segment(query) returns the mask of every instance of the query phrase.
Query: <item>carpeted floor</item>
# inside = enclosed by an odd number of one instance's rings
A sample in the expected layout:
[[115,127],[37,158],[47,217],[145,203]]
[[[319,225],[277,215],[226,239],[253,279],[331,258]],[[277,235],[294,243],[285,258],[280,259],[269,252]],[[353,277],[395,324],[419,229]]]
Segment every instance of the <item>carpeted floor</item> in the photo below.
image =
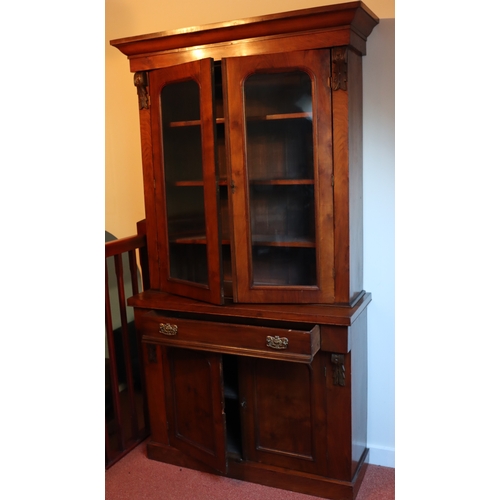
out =
[[[146,459],[145,443],[142,443],[106,472],[106,500],[226,500],[230,499],[245,500],[311,500],[318,497],[273,488],[191,470]],[[369,465],[356,500],[395,500],[395,469],[391,468]]]

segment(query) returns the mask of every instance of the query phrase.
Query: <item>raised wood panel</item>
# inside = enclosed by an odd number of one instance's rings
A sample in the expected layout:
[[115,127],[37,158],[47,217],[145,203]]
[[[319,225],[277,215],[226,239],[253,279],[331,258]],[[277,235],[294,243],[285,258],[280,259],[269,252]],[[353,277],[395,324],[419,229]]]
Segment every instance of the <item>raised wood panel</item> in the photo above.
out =
[[325,384],[321,356],[317,356],[311,365],[271,361],[259,359],[241,360],[240,367],[240,401],[243,408],[242,414],[244,458],[253,461],[318,474],[326,474]]
[[225,417],[223,409],[222,363],[220,355],[209,353],[172,348],[164,348],[167,353],[168,364],[164,365],[164,375],[166,383],[167,405],[170,444],[219,471],[224,472],[226,468],[226,450]]

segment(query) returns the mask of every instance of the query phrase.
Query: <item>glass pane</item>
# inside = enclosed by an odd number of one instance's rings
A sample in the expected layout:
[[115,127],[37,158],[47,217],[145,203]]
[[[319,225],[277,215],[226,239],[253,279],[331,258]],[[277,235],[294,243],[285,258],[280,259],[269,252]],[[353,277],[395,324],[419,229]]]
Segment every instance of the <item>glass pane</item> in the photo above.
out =
[[200,94],[198,84],[192,80],[165,85],[161,93],[161,102],[163,133],[163,149],[166,189],[168,243],[170,263],[170,277],[202,284],[208,283],[203,176],[201,129],[200,116]]
[[314,165],[312,113],[312,89],[310,77],[303,70],[290,72],[252,75],[245,81],[246,160],[249,183],[249,203],[251,229],[253,285],[272,285],[313,286],[317,284],[316,269]]
[[314,245],[314,191],[312,185],[283,185],[253,184],[250,190],[251,222],[252,240],[255,244],[264,242],[262,241]]

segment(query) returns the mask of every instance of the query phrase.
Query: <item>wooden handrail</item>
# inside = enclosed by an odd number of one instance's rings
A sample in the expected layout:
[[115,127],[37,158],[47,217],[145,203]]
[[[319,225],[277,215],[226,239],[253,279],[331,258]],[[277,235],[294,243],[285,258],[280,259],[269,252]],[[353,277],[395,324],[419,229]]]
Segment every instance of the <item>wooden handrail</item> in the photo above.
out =
[[146,246],[146,235],[137,235],[122,238],[105,243],[105,254],[106,258],[141,248]]

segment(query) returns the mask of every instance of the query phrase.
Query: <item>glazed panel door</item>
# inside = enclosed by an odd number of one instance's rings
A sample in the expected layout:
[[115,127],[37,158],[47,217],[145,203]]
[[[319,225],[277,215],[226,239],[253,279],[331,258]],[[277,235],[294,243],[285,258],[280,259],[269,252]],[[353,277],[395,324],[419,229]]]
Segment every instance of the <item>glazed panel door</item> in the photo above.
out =
[[216,179],[216,135],[214,109],[214,65],[211,59],[202,60],[150,72],[151,122],[153,156],[155,209],[161,290],[217,304],[222,303],[221,282],[221,261],[218,195]]
[[230,177],[233,223],[233,288],[235,300],[239,302],[322,303],[334,301],[333,268],[333,243],[332,130],[329,50],[312,51],[223,59],[227,105],[226,117],[229,131],[228,149],[230,153]]

